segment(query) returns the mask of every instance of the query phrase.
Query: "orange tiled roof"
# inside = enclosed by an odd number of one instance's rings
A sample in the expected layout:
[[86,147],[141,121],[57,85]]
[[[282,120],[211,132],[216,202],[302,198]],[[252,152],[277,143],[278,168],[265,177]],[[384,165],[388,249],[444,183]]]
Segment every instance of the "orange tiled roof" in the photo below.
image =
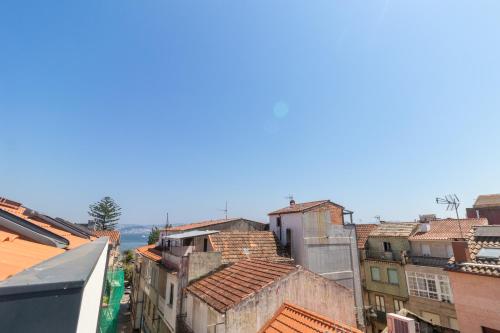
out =
[[280,256],[281,250],[273,233],[269,231],[252,231],[248,232],[222,232],[209,235],[209,239],[214,250],[222,253],[222,263],[233,263],[240,260],[249,259],[259,259],[277,262],[278,261],[290,261],[290,259]]
[[366,242],[371,231],[372,231],[379,225],[377,224],[356,224],[355,227],[356,232],[357,244],[358,249],[364,249],[365,247]]
[[137,248],[136,251],[137,252],[143,256],[151,260],[156,262],[160,262],[162,258],[162,254],[160,250],[157,249],[155,244],[150,244],[152,245],[148,245]]
[[0,228],[0,281],[20,272],[25,269],[64,252],[66,250],[58,248],[37,243],[22,237],[18,234],[1,227]]
[[188,292],[192,293],[217,311],[223,313],[246,298],[250,296],[279,279],[298,269],[294,266],[277,263],[273,263],[264,261],[242,260],[226,268],[214,273],[191,284],[186,288]]
[[[430,230],[426,232],[417,232],[408,238],[411,240],[450,240],[456,238],[464,238],[469,232],[473,226],[486,225],[488,224],[488,220],[485,218],[468,218],[466,219],[451,219],[433,220],[429,222],[430,226]],[[461,228],[462,234],[460,231]]]
[[92,240],[76,236],[67,231],[60,229],[49,224],[42,220],[35,217],[31,217],[25,214],[26,208],[20,204],[1,197],[0,202],[0,209],[1,209],[19,217],[29,222],[45,229],[68,240],[69,242],[67,249],[72,249],[84,244],[88,243]]
[[[454,257],[451,257],[447,266],[447,270],[495,277],[500,277],[500,258],[479,258],[478,254],[481,249],[486,248],[500,249],[500,226],[496,225],[489,226],[475,226],[471,228],[466,237],[468,242],[468,247],[470,255],[470,262],[457,264],[455,261]],[[476,234],[478,229],[489,230],[493,231],[492,236],[483,236]]]
[[268,213],[268,215],[273,215],[284,214],[302,212],[322,205],[327,203],[335,205],[343,208],[343,207],[330,201],[331,200],[319,200],[321,201],[316,201],[301,203],[297,203],[293,205],[286,207],[280,209],[272,212]]
[[370,232],[369,237],[408,237],[414,233],[419,223],[395,222],[383,222],[375,228]]
[[476,200],[473,206],[473,208],[480,208],[495,207],[499,207],[500,205],[500,194],[492,194],[488,195],[479,195]]
[[352,327],[343,324],[293,304],[288,303],[284,303],[276,313],[273,318],[266,323],[259,333],[293,333],[297,332],[310,333],[362,333],[362,331]]
[[120,244],[120,231],[118,230],[97,230],[93,232],[96,237],[109,237],[109,243],[110,243],[116,246],[118,244]]
[[174,226],[167,229],[167,231],[186,231],[194,229],[206,227],[214,225],[219,224],[225,223],[242,219],[243,218],[227,218],[229,219],[224,219],[210,220],[204,221],[188,224],[178,226]]

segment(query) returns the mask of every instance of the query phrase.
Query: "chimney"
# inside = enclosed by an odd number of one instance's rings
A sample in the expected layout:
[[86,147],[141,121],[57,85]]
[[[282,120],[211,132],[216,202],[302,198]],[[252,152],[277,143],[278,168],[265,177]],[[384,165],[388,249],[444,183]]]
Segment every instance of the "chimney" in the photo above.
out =
[[457,240],[452,242],[452,247],[455,260],[456,263],[470,262],[470,254],[467,241],[461,240]]
[[296,200],[292,199],[290,201],[290,206],[294,206],[295,205],[295,201]]

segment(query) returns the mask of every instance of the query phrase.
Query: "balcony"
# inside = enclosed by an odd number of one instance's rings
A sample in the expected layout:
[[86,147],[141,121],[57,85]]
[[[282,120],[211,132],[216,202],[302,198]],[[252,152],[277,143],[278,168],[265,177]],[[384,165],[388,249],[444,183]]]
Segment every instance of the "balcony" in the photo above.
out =
[[378,322],[382,322],[385,323],[386,321],[386,316],[387,316],[386,312],[377,310],[375,310],[376,315],[377,315],[376,319]]
[[373,259],[391,261],[401,261],[402,257],[400,253],[396,253],[395,251],[382,251],[373,249],[369,249],[367,250],[366,251],[366,258],[369,259]]
[[413,265],[427,266],[438,267],[444,267],[447,263],[449,259],[447,258],[436,257],[426,256],[411,256],[410,258]]
[[172,246],[169,251],[172,255],[180,257],[186,256],[191,253],[195,251],[195,246],[191,245],[189,246]]

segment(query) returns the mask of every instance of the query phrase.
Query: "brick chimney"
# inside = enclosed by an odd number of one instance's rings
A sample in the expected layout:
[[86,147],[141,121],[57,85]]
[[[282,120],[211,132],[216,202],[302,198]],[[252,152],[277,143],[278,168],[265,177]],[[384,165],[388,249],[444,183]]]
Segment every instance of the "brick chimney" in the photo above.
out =
[[456,264],[457,263],[469,262],[471,259],[467,241],[461,240],[457,240],[452,242],[452,247],[455,260]]

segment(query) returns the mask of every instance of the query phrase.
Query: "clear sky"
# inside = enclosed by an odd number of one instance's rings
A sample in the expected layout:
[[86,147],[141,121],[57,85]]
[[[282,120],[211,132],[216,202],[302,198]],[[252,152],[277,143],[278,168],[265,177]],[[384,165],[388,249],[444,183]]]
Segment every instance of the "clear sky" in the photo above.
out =
[[468,207],[479,193],[500,193],[500,1],[324,1],[258,0],[196,1],[144,0],[24,1],[0,1],[0,195],[23,202],[31,208],[77,221],[86,222],[88,204],[110,194],[123,208],[122,223],[163,223],[168,211],[172,222],[179,223],[221,217],[225,200],[229,201],[229,215],[267,220],[266,212],[288,205],[285,196],[292,193],[298,201],[330,199],[354,211],[355,221],[371,222],[376,214],[387,220],[412,220],[422,213],[450,214],[434,203],[435,196],[455,192]]

